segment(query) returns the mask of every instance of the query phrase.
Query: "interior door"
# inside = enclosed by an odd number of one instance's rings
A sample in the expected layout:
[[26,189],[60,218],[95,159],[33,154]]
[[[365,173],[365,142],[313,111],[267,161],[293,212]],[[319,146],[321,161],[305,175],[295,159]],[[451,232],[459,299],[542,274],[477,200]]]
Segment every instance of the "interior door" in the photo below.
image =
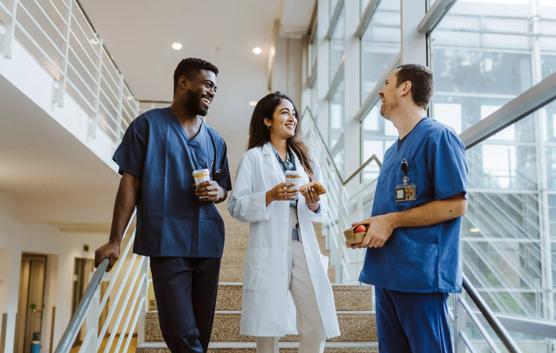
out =
[[45,289],[46,267],[46,256],[42,255],[27,254],[23,254],[21,263],[20,282],[16,331],[15,353],[30,353],[31,345],[34,338],[41,339]]

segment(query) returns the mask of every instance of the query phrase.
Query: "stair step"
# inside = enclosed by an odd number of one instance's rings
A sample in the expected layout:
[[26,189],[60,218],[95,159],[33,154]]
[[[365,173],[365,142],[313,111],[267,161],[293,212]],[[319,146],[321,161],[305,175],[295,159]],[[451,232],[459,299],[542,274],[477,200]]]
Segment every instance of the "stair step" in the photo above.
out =
[[[326,342],[325,347],[325,353],[378,353],[378,344],[375,342]],[[255,342],[210,342],[208,353],[255,353]],[[138,346],[136,352],[139,353],[168,353],[170,352],[165,343],[161,342],[154,342],[152,343],[145,343]],[[280,352],[285,353],[292,353],[296,352],[299,344],[296,342],[279,342]]]
[[[246,254],[246,249],[234,248],[225,248],[221,262],[221,265],[223,269],[227,268],[228,266],[235,267],[244,266]],[[321,246],[321,251],[324,255],[329,256],[329,250],[323,249]]]
[[[353,312],[339,311],[337,314],[341,332],[341,336],[330,340],[337,342],[372,342],[376,341],[376,331],[375,316],[373,312],[367,311]],[[241,311],[217,311],[215,315],[213,330],[211,338],[211,342],[254,342],[256,338],[248,336],[239,335],[240,317]],[[158,313],[154,311],[147,313],[145,325],[145,342],[162,342],[163,340],[159,326]],[[283,341],[294,342],[299,342],[299,335],[289,335],[283,338]]]
[[[348,285],[333,285],[333,290],[337,311],[372,311],[372,290],[370,286]],[[241,311],[242,283],[220,283],[217,298],[217,310],[224,310]]]
[[[368,286],[350,285],[338,285],[332,284],[336,308],[339,311],[369,311],[373,310],[372,305],[372,287]],[[237,311],[241,311],[242,283],[232,282],[228,283],[220,282],[219,286],[216,306],[216,310],[222,311],[224,310]],[[156,310],[156,305],[151,305],[152,309]]]
[[[242,264],[238,265],[232,264],[223,264],[220,270],[219,282],[242,282],[243,280],[244,265]],[[329,265],[328,272],[328,276],[331,283],[335,283],[335,268],[330,266]]]

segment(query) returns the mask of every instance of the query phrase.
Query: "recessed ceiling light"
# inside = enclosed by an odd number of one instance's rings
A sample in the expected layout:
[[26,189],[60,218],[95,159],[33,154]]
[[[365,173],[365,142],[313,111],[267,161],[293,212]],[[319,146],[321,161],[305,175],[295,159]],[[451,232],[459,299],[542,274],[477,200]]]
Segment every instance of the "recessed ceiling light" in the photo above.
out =
[[480,229],[478,228],[471,228],[468,230],[472,233],[479,233],[480,231]]
[[177,50],[175,51],[181,50],[183,46],[182,45],[182,44],[178,42],[174,42],[173,44],[172,42],[172,49]]
[[250,101],[249,104],[249,106],[253,106],[252,107],[256,106],[257,102],[258,101]]
[[252,50],[252,52],[253,54],[258,55],[262,53],[262,49],[259,47],[254,47]]

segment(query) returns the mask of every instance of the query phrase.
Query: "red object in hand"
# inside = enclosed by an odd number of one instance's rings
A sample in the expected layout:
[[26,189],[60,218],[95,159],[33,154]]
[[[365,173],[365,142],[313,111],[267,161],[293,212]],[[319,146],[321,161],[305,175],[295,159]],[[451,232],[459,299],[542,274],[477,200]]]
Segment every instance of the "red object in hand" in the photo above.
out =
[[365,225],[361,224],[359,225],[358,225],[353,229],[354,233],[362,233],[367,231],[367,227]]

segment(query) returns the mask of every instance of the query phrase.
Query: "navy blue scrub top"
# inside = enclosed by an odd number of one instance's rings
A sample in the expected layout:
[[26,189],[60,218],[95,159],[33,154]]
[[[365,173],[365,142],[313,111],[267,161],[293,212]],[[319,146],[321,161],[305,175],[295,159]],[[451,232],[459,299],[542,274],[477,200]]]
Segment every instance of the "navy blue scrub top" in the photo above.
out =
[[[402,144],[393,144],[386,152],[376,187],[372,216],[409,209],[432,201],[445,199],[461,194],[465,195],[467,182],[467,169],[464,153],[464,146],[454,131],[431,118],[423,118],[405,138]],[[461,292],[460,236],[461,226],[461,216],[455,219],[430,226],[397,228],[382,248],[367,248],[364,265],[359,278],[360,281],[390,290],[421,293],[444,292]],[[409,183],[416,184],[416,201],[396,202],[395,195],[396,186],[402,184],[403,173],[401,167],[402,159],[407,160],[409,167]]]
[[113,157],[114,161],[119,165],[119,174],[128,173],[140,180],[140,193],[137,208],[137,225],[134,252],[141,255],[156,257],[209,257],[218,258],[222,256],[224,245],[224,223],[214,204],[200,201],[194,193],[194,182],[192,171],[198,169],[211,169],[211,176],[223,189],[232,190],[225,143],[221,136],[204,121],[197,135],[190,139],[170,108],[150,110],[142,114],[131,123]]

